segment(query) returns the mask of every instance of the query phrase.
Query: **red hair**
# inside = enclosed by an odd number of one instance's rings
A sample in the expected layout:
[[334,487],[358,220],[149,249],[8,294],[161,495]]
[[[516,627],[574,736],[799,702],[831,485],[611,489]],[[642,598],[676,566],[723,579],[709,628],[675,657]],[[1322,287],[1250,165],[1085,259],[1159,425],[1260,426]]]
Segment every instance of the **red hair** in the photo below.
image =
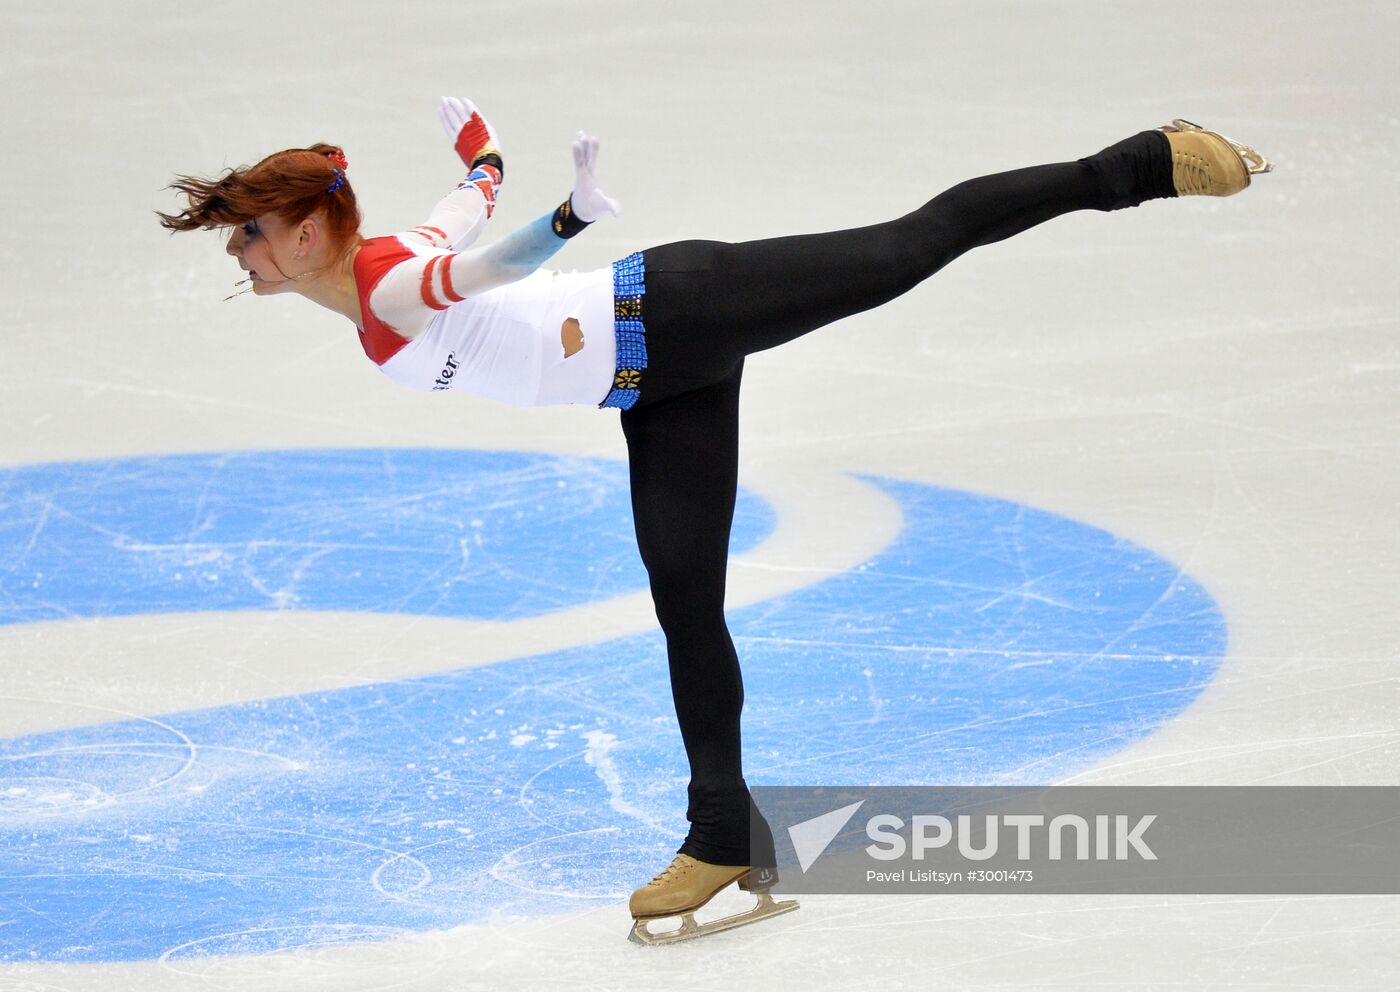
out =
[[211,229],[242,224],[261,215],[273,214],[289,225],[298,223],[319,210],[325,217],[324,229],[337,262],[362,241],[359,231],[361,218],[354,193],[343,173],[344,153],[338,146],[321,143],[306,148],[278,151],[250,167],[236,168],[213,180],[180,174],[169,187],[187,196],[188,207],[175,215],[157,211],[161,226],[173,232]]

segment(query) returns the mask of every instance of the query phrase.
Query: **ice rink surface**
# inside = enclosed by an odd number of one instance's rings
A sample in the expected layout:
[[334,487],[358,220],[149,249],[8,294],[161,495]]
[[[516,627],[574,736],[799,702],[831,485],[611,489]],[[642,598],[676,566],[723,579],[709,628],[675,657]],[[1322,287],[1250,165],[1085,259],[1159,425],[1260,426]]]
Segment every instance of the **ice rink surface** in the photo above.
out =
[[1376,3],[603,3],[170,5],[14,4],[4,12],[0,262],[8,324],[0,369],[0,992],[171,990],[978,989],[1394,989],[1400,982],[1400,900],[1387,896],[805,896],[801,912],[678,948],[630,946],[626,894],[661,868],[683,832],[685,770],[643,574],[631,543],[622,437],[612,410],[530,409],[398,389],[364,359],[348,323],[297,298],[222,300],[240,274],[214,235],[165,236],[151,214],[176,204],[163,185],[320,140],[343,144],[371,235],[415,225],[462,171],[435,118],[440,93],[472,97],[500,133],[508,175],[487,239],[545,214],[569,192],[573,132],[600,135],[602,184],[626,209],[569,244],[551,266],[584,270],[673,239],[753,239],[884,221],[973,176],[1081,156],[1179,115],[1243,139],[1277,162],[1241,196],[1071,215],[966,256],[900,300],[748,361],[730,618],[747,676],[746,763],[751,784],[1396,785],[1400,751],[1400,350],[1398,10]]

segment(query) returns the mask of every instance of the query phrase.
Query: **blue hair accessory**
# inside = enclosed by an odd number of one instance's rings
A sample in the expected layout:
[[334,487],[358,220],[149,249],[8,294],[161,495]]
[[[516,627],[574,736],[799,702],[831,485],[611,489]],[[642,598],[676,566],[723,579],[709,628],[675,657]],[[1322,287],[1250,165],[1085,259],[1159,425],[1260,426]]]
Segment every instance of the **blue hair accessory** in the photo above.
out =
[[331,193],[336,192],[342,188],[345,182],[345,174],[339,167],[333,167],[336,177],[333,183],[327,188],[326,192]]

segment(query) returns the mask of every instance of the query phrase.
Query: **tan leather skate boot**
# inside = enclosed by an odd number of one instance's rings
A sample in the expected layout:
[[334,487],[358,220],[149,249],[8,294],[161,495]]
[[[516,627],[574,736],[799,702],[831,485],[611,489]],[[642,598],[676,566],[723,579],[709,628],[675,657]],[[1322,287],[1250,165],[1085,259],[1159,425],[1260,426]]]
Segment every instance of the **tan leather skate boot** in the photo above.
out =
[[[629,907],[635,923],[628,939],[636,943],[651,944],[675,942],[742,925],[798,908],[797,901],[774,902],[767,889],[777,882],[777,873],[769,869],[753,869],[749,866],[714,865],[678,853],[669,866],[631,896]],[[694,914],[732,882],[737,882],[741,889],[753,892],[757,898],[756,906],[749,911],[702,924],[695,921]],[[646,927],[647,921],[681,916],[681,926],[674,930],[654,934]]]
[[1173,182],[1178,196],[1196,195],[1229,196],[1241,191],[1250,185],[1252,175],[1272,171],[1273,166],[1257,152],[1216,132],[1206,130],[1184,119],[1178,118],[1159,129],[1165,132],[1171,147],[1173,167]]

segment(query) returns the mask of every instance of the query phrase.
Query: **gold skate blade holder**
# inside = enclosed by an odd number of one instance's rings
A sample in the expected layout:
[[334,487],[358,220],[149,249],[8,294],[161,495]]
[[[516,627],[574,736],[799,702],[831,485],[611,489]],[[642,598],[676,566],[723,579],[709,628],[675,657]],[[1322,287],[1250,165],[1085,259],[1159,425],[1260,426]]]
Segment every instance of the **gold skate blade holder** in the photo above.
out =
[[1198,125],[1180,118],[1175,118],[1168,127],[1162,128],[1184,132],[1191,131],[1212,134],[1222,139],[1231,147],[1244,163],[1249,176],[1273,172],[1273,164],[1254,149],[1238,142],[1218,132],[1210,131]]
[[[767,890],[754,893],[757,900],[753,909],[699,924],[695,919],[695,910],[664,917],[635,918],[628,940],[640,945],[654,946],[681,942],[746,925],[800,908],[796,900],[775,901]],[[681,925],[675,929],[654,933],[648,929],[647,923],[669,918],[680,916]]]

